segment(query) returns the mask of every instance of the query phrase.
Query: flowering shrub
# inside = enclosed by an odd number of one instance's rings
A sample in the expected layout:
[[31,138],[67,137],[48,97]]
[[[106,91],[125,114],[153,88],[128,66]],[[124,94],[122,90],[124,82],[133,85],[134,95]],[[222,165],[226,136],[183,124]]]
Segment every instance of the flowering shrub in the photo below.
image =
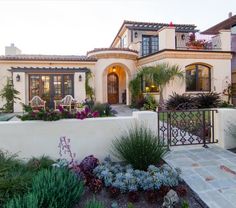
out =
[[84,120],[82,119],[88,118],[99,117],[99,113],[96,111],[93,112],[90,108],[86,107],[85,108],[84,110],[79,112],[76,114],[76,118],[79,119]]
[[26,112],[24,115],[20,116],[18,116],[22,121],[29,120],[39,120],[50,121],[54,121],[62,119],[70,119],[74,118],[81,119],[89,118],[98,117],[100,116],[98,112],[99,111],[94,111],[87,107],[85,107],[85,109],[79,112],[75,113],[76,112],[71,112],[61,106],[57,107],[59,111],[55,111],[51,109],[45,109],[47,110],[42,109],[35,111],[37,110],[32,111],[34,110],[29,106],[24,105],[24,108],[28,110]]
[[186,43],[186,47],[187,46],[190,48],[202,49],[207,47],[207,43],[206,40],[200,40],[202,39],[197,40],[195,34],[191,34],[189,37],[189,42]]
[[133,169],[131,165],[121,166],[123,165],[112,163],[111,158],[106,158],[103,163],[97,166],[93,171],[96,177],[97,177],[103,181],[106,187],[113,187],[119,189],[122,193],[131,192],[135,192],[139,190],[144,190],[142,191],[151,190],[158,190],[162,186],[168,186],[173,187],[178,185],[180,180],[179,173],[181,172],[177,169],[173,169],[169,166],[165,164],[160,167],[158,167],[151,165],[148,167],[147,171],[137,170]]

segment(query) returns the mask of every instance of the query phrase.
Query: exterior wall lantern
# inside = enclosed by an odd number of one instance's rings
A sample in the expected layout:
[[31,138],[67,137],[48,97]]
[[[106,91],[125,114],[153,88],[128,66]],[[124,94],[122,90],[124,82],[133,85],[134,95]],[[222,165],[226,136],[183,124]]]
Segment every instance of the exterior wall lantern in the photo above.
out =
[[134,34],[135,39],[136,38],[138,37],[138,33],[136,31]]
[[16,79],[17,82],[21,81],[20,80],[20,76],[21,75],[17,74]]
[[83,81],[82,80],[82,76],[80,74],[79,76],[79,82]]

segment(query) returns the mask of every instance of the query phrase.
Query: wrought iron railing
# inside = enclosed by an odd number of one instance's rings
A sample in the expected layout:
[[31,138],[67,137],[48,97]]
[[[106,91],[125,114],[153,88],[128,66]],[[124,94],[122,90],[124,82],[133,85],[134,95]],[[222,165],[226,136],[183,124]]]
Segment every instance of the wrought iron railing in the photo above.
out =
[[207,147],[207,144],[216,143],[219,141],[215,139],[214,126],[215,112],[216,114],[217,110],[201,109],[202,110],[197,109],[191,110],[161,111],[158,112],[158,135],[169,148],[169,146],[192,145],[197,145],[201,144],[205,147]]

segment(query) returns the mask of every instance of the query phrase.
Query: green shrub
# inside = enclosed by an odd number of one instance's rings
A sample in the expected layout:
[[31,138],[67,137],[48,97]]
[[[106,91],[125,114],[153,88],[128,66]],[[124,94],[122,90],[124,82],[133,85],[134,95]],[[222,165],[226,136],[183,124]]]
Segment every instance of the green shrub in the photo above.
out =
[[5,100],[6,103],[3,106],[3,111],[8,113],[13,112],[13,108],[15,101],[16,100],[20,100],[20,98],[16,96],[20,95],[19,94],[19,90],[18,92],[15,88],[14,90],[13,80],[9,78],[8,77],[6,85],[3,88],[0,92],[0,97]]
[[79,181],[77,176],[69,170],[59,169],[54,168],[49,170],[45,169],[39,172],[37,176],[33,178],[32,185],[32,192],[38,197],[39,203],[40,208],[48,207],[59,208],[69,208],[73,206],[80,198],[82,194],[84,189],[83,182]]
[[234,105],[232,104],[227,103],[229,102],[224,101],[218,106],[221,108],[234,108]]
[[39,158],[36,158],[34,157],[29,160],[26,165],[30,170],[35,170],[48,169],[52,167],[52,163],[53,164],[56,162],[49,157],[47,156],[43,156]]
[[193,107],[197,107],[191,95],[183,95],[185,94],[181,95],[176,93],[173,93],[173,94],[169,96],[168,100],[166,102],[166,108],[169,110],[178,110],[178,108],[183,108],[188,109]]
[[92,108],[93,113],[94,112],[97,111],[99,114],[99,116],[104,117],[110,116],[114,116],[115,112],[112,108],[110,104],[106,103],[101,103],[97,102],[97,104],[96,102]]
[[39,208],[38,204],[39,204],[38,198],[34,193],[30,193],[22,197],[18,196],[16,196],[9,201],[4,207],[5,208]]
[[62,169],[57,169],[53,168],[48,170],[46,169],[42,170],[33,178],[31,190],[23,196],[16,196],[6,204],[6,208],[19,208],[17,207],[26,208],[57,208],[69,208],[73,207],[80,198],[82,194],[84,189],[83,182],[79,181],[76,175],[72,172],[68,170]]
[[16,155],[11,155],[5,152],[0,151],[0,207],[8,201],[8,200],[16,195],[22,194],[26,193],[29,189],[31,184],[32,178],[34,174],[29,171],[26,166],[22,161],[18,159]]
[[94,197],[93,199],[87,202],[85,206],[85,208],[105,208],[105,206],[99,201],[97,201]]
[[220,94],[219,93],[211,92],[209,93],[199,93],[194,99],[199,108],[215,108],[219,107],[222,102],[220,96]]
[[124,161],[129,164],[133,165],[133,168],[143,170],[147,170],[148,166],[157,164],[161,159],[167,151],[167,149],[157,136],[149,129],[142,126],[135,126],[126,132],[120,137],[114,140],[112,146],[112,154],[118,159]]
[[157,103],[153,96],[152,96],[148,94],[144,97],[144,100],[143,109],[146,110],[156,111],[157,105]]

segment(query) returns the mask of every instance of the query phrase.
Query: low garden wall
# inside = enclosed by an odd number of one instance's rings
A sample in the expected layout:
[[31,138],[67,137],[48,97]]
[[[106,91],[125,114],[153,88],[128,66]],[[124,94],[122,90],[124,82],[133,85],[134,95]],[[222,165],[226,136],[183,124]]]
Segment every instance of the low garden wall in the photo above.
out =
[[[236,133],[236,109],[217,109],[218,112],[215,115],[215,138],[219,140],[218,145],[223,148],[226,149],[236,148],[236,137],[235,139]],[[235,134],[234,136],[231,134]]]
[[155,132],[157,128],[157,116],[156,112],[144,111],[142,112],[134,112],[131,117],[118,117],[96,118],[92,118],[83,120],[73,119],[69,119],[54,121],[18,121],[0,122],[0,149],[9,151],[11,153],[17,153],[19,157],[27,159],[33,156],[36,157],[46,155],[55,159],[59,158],[59,150],[58,146],[60,137],[64,136],[70,139],[71,151],[76,154],[76,158],[82,159],[86,156],[93,154],[100,159],[102,159],[108,155],[111,148],[112,141],[123,132],[136,124],[142,124],[147,126]]

